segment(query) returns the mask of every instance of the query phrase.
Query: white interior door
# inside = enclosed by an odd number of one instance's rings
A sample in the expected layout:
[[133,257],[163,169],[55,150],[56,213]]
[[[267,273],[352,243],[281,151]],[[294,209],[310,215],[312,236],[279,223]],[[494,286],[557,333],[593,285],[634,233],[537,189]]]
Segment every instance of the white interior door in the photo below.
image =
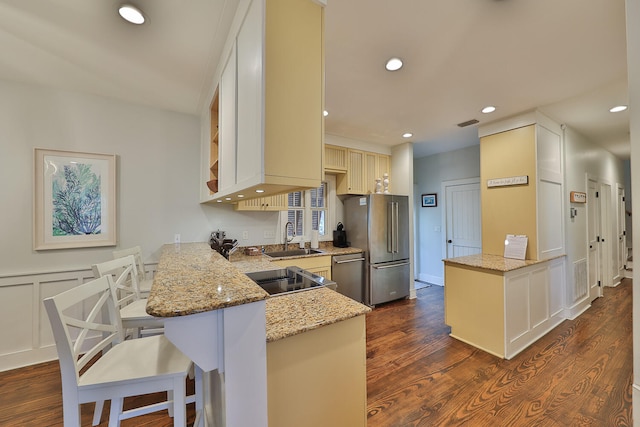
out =
[[446,258],[456,257],[482,253],[481,230],[480,187],[479,180],[466,181],[454,181],[444,184],[446,219]]
[[613,286],[613,267],[615,263],[613,240],[613,224],[611,212],[611,185],[606,183],[601,183],[599,192],[600,206],[600,222],[601,268],[601,274],[602,286]]
[[625,207],[625,191],[623,187],[617,185],[617,198],[616,202],[617,216],[617,254],[616,258],[617,262],[614,280],[615,283],[619,283],[624,277],[624,272],[626,261],[626,251],[625,214],[626,216]]
[[597,197],[598,185],[597,181],[589,179],[588,184],[587,209],[588,209],[588,242],[589,246],[588,255],[588,270],[589,292],[590,300],[592,301],[601,295],[599,283],[600,279],[600,242],[599,244],[600,213],[599,198]]

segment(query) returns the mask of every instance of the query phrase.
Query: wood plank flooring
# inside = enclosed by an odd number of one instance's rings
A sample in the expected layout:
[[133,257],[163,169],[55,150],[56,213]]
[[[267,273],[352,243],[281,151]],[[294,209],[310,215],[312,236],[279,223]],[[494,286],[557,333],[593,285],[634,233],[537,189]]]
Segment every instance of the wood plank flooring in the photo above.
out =
[[417,290],[417,299],[400,301],[377,307],[367,318],[367,357],[368,427],[430,426],[631,426],[632,344],[632,307],[631,281],[626,279],[617,288],[605,288],[605,297],[597,299],[589,310],[573,321],[565,321],[533,345],[510,361],[502,360],[449,337],[449,328],[444,325],[443,288],[436,286]]
[[[446,426],[631,426],[632,343],[631,320],[631,280],[625,280],[619,287],[605,289],[605,298],[597,299],[591,308],[574,321],[566,321],[511,361],[499,359],[449,337],[449,328],[444,325],[443,288],[435,286],[419,289],[415,300],[404,300],[380,306],[367,316],[368,427]],[[62,401],[58,361],[0,373],[0,426],[62,426]],[[121,426],[172,426],[172,420],[165,411],[124,421]],[[93,404],[85,404],[81,409],[83,425],[91,425]],[[125,406],[161,399],[158,394],[134,400],[126,399]],[[193,404],[188,406],[188,423],[194,420]],[[106,405],[101,426],[106,426],[108,415]]]

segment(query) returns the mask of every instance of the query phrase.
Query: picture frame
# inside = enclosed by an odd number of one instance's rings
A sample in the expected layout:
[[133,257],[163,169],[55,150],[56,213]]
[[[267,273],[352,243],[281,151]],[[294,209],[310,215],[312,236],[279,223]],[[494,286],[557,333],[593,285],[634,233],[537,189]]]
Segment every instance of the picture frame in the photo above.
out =
[[436,207],[437,205],[437,193],[431,193],[427,194],[422,194],[422,207]]
[[116,246],[116,155],[66,151],[34,148],[33,250],[43,250],[108,246]]

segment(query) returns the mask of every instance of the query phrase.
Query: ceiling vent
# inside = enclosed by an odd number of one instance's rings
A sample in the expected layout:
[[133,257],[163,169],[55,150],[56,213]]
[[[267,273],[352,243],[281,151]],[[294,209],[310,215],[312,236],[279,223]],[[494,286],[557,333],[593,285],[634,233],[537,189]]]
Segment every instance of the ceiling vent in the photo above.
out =
[[470,120],[460,123],[457,124],[458,127],[465,127],[479,123],[479,121],[475,119],[471,119],[473,120]]

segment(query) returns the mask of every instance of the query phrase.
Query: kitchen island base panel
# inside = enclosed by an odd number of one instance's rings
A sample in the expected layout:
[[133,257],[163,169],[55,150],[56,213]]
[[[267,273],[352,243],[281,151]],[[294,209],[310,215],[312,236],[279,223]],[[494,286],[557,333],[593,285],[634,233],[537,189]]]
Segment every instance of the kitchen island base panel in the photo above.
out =
[[445,266],[445,323],[451,327],[451,336],[469,344],[473,345],[499,357],[505,357],[504,344],[504,302],[503,277],[501,273],[479,270],[480,269]]
[[283,339],[267,343],[268,397],[268,417],[270,426],[287,427],[365,427],[367,414],[366,377],[366,339],[365,316],[362,315]]
[[206,416],[205,425],[248,426],[267,427],[266,325],[265,316],[266,302],[262,301],[186,316],[170,317],[165,318],[165,335],[200,367],[204,370],[202,389]]
[[[445,261],[445,323],[451,327],[450,336],[499,357],[511,359],[561,323],[565,319],[563,297],[565,270],[565,257],[558,257],[550,260],[528,261],[525,266],[503,270],[466,265],[453,259]],[[499,262],[503,257],[485,255],[482,255],[490,266],[495,257]],[[470,257],[460,258],[464,262]]]

